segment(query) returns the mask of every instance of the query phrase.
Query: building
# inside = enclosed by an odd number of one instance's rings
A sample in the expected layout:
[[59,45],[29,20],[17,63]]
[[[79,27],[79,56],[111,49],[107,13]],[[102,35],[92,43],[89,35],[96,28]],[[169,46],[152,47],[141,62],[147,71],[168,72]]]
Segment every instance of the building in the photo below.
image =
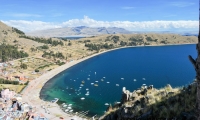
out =
[[8,90],[10,89],[5,89],[1,91],[1,97],[4,99],[9,100],[15,96],[13,95],[17,94],[13,91]]

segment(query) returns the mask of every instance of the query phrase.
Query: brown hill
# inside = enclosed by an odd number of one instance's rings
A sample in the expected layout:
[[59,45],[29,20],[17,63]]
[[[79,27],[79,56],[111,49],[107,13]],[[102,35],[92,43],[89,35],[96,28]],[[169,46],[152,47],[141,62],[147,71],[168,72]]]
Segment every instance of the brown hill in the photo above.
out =
[[112,27],[107,27],[109,28],[103,27],[92,27],[80,26],[78,27],[72,27],[58,28],[45,30],[35,31],[28,33],[27,34],[31,36],[49,37],[58,37],[75,36],[91,36],[95,35],[110,34],[129,34],[133,33],[129,31],[122,28]]
[[[27,58],[26,63],[28,65],[28,69],[25,70],[20,68],[20,62],[19,60],[16,62],[14,67],[17,72],[14,74],[21,74],[22,70],[25,75],[32,77],[37,77],[41,74],[34,75],[30,74],[36,69],[40,69],[38,70],[42,73],[52,69],[58,66],[60,61],[65,63],[70,61],[80,59],[95,53],[112,49],[120,47],[133,46],[159,45],[179,44],[192,43],[197,43],[197,37],[193,36],[183,36],[175,34],[158,34],[154,33],[134,34],[110,34],[94,36],[84,38],[76,40],[72,40],[68,39],[66,40],[62,40],[58,38],[51,38],[51,43],[48,43],[49,38],[40,38],[27,36],[21,31],[15,28],[8,26],[1,22],[0,23],[0,44],[3,43],[18,46],[18,50],[27,52],[29,54],[29,58]],[[57,44],[55,43],[59,43],[61,42],[64,44]],[[34,62],[35,57],[38,59]]]

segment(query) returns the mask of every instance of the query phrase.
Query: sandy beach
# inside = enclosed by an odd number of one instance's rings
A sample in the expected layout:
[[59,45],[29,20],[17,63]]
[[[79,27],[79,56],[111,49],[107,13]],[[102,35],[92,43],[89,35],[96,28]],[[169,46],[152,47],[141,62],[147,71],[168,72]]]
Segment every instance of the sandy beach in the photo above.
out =
[[[109,51],[103,51],[103,52],[98,53],[81,59],[72,61],[54,69],[42,75],[34,80],[30,81],[28,86],[22,91],[22,97],[23,101],[24,101],[35,107],[36,107],[37,111],[45,115],[48,119],[53,120],[59,120],[59,117],[57,116],[61,116],[67,120],[71,119],[82,120],[84,120],[83,119],[77,116],[73,116],[66,113],[62,111],[58,105],[50,103],[52,107],[50,109],[49,107],[50,114],[44,112],[46,111],[40,107],[45,104],[45,102],[39,98],[40,94],[40,92],[42,88],[45,83],[56,75],[65,70],[71,67],[72,66],[77,64],[85,60],[95,56]],[[120,48],[115,48],[118,49]],[[114,48],[113,50],[115,50]],[[112,50],[108,50],[110,51]]]
[[[145,47],[143,46],[125,46],[127,47],[122,47],[109,50],[100,52],[84,58],[77,60],[72,61],[54,69],[42,75],[34,80],[30,81],[29,85],[22,91],[22,97],[23,101],[24,101],[35,107],[37,111],[43,114],[50,120],[59,120],[59,116],[60,118],[61,116],[66,120],[74,119],[77,120],[83,120],[83,119],[77,116],[71,115],[64,112],[63,112],[57,104],[49,103],[50,105],[50,107],[48,108],[50,112],[50,114],[46,113],[44,109],[41,106],[48,103],[44,101],[39,98],[40,92],[45,83],[56,75],[65,70],[81,62],[90,58],[106,52],[107,52],[119,49],[131,47]],[[150,46],[167,46],[165,45],[147,45]],[[184,44],[174,44],[177,45],[186,45]],[[189,43],[187,44],[192,44],[190,43]],[[194,42],[193,44],[195,44]],[[171,45],[170,43],[169,45]]]

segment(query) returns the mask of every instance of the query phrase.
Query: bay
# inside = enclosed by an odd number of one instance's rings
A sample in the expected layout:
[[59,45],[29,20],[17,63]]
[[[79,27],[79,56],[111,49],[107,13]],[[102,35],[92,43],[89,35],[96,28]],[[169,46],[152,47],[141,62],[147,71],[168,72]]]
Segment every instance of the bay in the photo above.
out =
[[[183,45],[161,46],[156,46],[134,47],[119,49],[104,53],[84,61],[68,69],[57,75],[46,83],[42,89],[40,94],[40,98],[46,100],[51,100],[55,98],[59,98],[59,104],[63,103],[72,104],[72,108],[75,112],[86,111],[90,110],[87,115],[89,116],[98,115],[102,115],[105,111],[108,106],[105,105],[105,103],[112,104],[121,100],[122,88],[125,87],[131,91],[135,90],[141,87],[142,84],[150,85],[154,85],[155,88],[159,88],[163,87],[167,84],[171,84],[172,87],[185,86],[193,81],[195,77],[195,71],[193,67],[188,58],[188,55],[192,55],[195,59],[197,55],[195,47],[197,45],[191,44],[189,45]],[[99,85],[95,86],[90,83],[92,83]],[[81,98],[86,98],[82,101]]]

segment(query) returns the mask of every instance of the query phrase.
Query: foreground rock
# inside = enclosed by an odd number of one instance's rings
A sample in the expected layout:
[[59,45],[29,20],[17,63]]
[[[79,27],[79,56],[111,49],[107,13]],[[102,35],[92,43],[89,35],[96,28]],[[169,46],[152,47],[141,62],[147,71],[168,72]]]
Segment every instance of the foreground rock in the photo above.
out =
[[160,89],[157,89],[153,88],[153,85],[147,86],[142,86],[137,90],[131,92],[124,87],[122,91],[122,97],[121,102],[120,104],[116,104],[110,109],[105,113],[106,114],[99,119],[106,120],[125,120],[136,119],[140,120],[147,119],[196,119],[195,116],[195,108],[194,108],[196,96],[195,97],[196,91],[196,86],[197,86],[196,82],[195,82],[190,85],[186,87],[178,88],[172,88],[169,84],[165,87]]

